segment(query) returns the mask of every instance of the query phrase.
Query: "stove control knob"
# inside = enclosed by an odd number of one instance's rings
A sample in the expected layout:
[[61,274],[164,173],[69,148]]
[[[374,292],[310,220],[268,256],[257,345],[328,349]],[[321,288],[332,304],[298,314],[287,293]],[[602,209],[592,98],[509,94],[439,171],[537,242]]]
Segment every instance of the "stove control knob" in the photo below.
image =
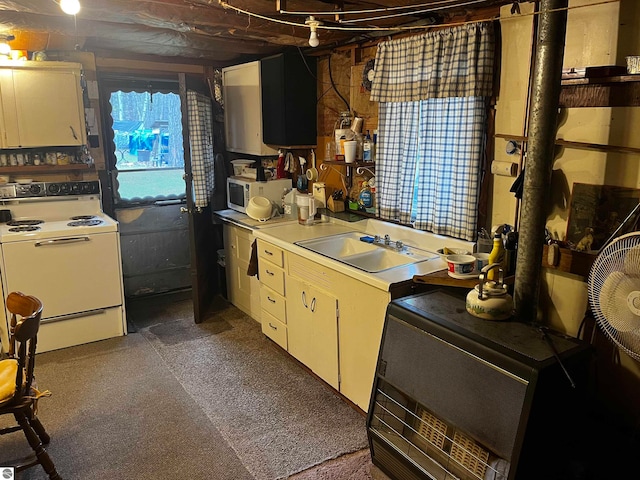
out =
[[30,186],[29,191],[31,194],[36,195],[40,194],[42,190],[41,186],[37,184]]
[[56,193],[57,195],[60,191],[60,185],[55,183],[48,185],[48,192],[55,195]]
[[68,183],[64,183],[60,185],[60,193],[63,194],[68,194],[70,190],[70,187]]
[[80,184],[78,183],[72,183],[71,186],[71,192],[72,194],[76,194],[80,193]]

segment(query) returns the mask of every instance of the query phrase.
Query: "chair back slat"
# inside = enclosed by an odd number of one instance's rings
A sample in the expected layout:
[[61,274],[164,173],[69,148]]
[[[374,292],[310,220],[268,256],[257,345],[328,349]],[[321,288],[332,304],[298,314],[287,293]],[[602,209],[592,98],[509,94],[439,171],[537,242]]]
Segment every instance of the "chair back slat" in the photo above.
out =
[[23,394],[29,394],[31,389],[35,365],[37,339],[43,308],[42,302],[35,297],[25,295],[20,292],[11,292],[7,298],[7,308],[11,314],[9,355],[18,360],[18,371],[16,379],[16,395],[15,402],[19,401]]

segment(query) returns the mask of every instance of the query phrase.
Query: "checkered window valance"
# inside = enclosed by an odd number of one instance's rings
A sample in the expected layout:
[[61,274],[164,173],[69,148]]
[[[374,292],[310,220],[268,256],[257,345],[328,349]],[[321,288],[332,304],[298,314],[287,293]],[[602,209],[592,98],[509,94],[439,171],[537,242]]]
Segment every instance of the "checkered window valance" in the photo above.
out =
[[493,92],[493,74],[495,40],[493,22],[482,22],[473,24],[433,31],[421,35],[379,43],[377,51],[375,65],[375,78],[372,84],[371,100],[381,102],[405,102],[418,101],[434,98],[461,97],[482,97],[491,96]]

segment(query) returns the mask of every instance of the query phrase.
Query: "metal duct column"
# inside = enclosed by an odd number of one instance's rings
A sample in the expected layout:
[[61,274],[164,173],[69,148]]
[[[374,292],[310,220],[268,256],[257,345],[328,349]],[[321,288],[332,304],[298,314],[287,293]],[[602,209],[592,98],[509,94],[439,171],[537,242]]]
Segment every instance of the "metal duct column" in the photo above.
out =
[[568,0],[541,0],[535,63],[532,86],[529,122],[528,145],[520,219],[517,268],[515,277],[514,300],[518,321],[531,322],[536,321],[539,294],[541,263],[544,240],[544,232],[554,156],[558,110],[565,41]]

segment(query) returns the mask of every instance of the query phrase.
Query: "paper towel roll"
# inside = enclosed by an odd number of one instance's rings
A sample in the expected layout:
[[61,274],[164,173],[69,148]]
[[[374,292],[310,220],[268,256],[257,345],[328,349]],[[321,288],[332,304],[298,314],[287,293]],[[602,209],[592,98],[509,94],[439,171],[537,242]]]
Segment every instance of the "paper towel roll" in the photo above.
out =
[[515,177],[517,175],[518,165],[515,163],[510,162],[494,161],[491,165],[491,173],[495,175]]

